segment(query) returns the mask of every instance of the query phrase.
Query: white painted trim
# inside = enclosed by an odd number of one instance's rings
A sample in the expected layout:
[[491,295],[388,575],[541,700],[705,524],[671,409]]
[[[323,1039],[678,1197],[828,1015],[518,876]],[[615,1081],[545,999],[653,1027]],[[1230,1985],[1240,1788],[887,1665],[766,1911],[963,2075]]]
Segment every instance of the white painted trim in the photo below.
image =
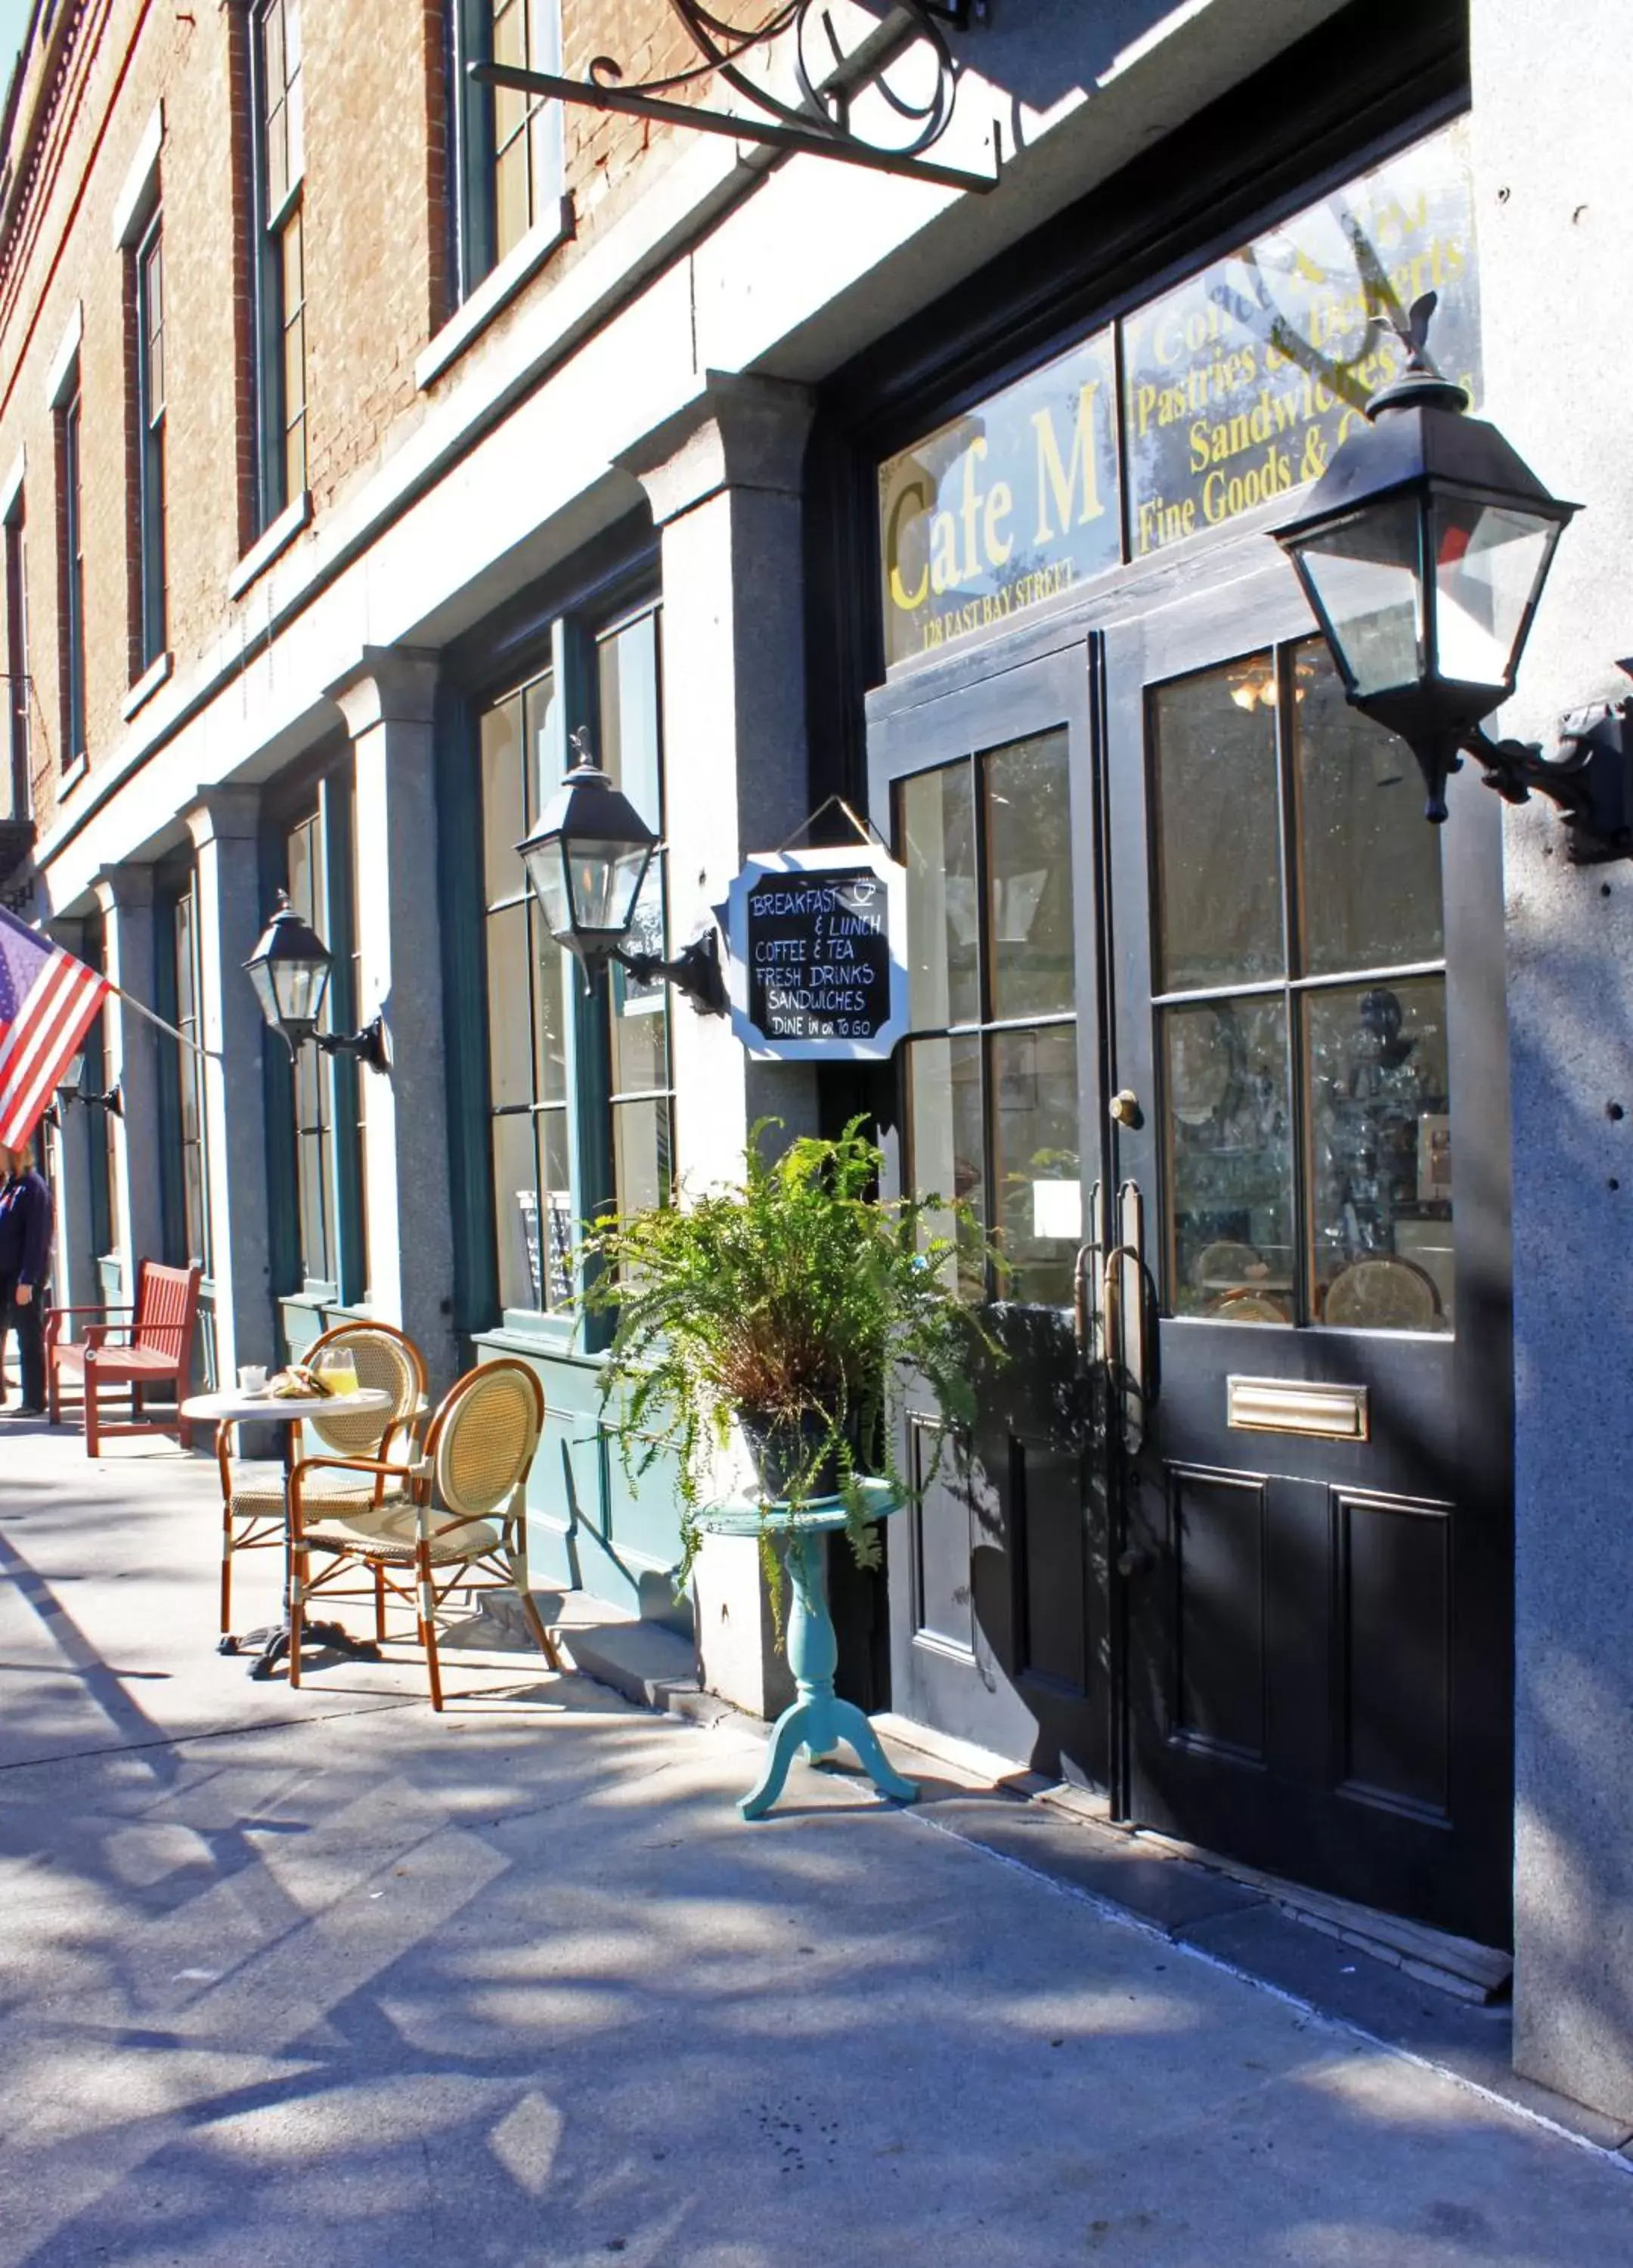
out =
[[46,390],[48,406],[54,410],[64,406],[70,392],[83,335],[83,302],[76,299],[63,336],[48,368]]
[[160,151],[164,136],[164,108],[162,98],[154,106],[114,206],[111,226],[114,248],[123,249],[134,246],[147,223],[155,195]]
[[173,657],[168,650],[161,653],[129,689],[121,701],[121,716],[129,722],[170,677],[173,665]]
[[81,753],[60,775],[57,786],[57,800],[59,805],[87,777],[89,770],[87,755]]
[[20,446],[0,489],[0,525],[10,524],[23,490],[26,470],[26,447]]
[[559,200],[555,215],[535,225],[473,291],[455,314],[438,331],[416,361],[416,387],[425,390],[504,307],[562,244],[572,237],[575,226],[572,200],[564,194]]
[[312,517],[311,492],[305,490],[273,520],[249,550],[244,554],[227,579],[228,596],[237,599],[308,524]]

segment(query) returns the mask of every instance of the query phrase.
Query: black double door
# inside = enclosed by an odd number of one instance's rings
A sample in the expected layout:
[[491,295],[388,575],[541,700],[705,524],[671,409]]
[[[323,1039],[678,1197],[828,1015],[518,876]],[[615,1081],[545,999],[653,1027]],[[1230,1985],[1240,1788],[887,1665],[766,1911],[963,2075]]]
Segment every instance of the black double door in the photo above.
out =
[[[1505,1081],[1497,799],[1460,781],[1448,828],[1430,829],[1405,749],[1350,711],[1280,563],[1031,652],[967,664],[964,682],[877,696],[871,731],[874,795],[909,871],[913,1035],[901,1051],[895,1159],[904,1186],[955,1193],[979,1208],[1010,1263],[998,1280],[967,1278],[1007,1354],[984,1381],[967,1479],[945,1462],[892,1550],[893,1685],[896,1709],[995,1751],[1108,1789],[1117,1814],[1301,1882],[1497,1943],[1509,1931],[1512,1593]],[[931,1469],[937,1419],[926,1410],[911,1425],[908,1454]]]

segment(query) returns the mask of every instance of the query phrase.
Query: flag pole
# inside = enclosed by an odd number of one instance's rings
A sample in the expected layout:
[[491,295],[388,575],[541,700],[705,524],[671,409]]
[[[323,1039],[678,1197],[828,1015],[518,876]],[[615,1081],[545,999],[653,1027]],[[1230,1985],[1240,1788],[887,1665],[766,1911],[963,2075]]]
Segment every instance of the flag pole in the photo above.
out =
[[127,1005],[182,1045],[190,1049],[206,1061],[220,1061],[219,1052],[209,1050],[108,979],[107,990]]

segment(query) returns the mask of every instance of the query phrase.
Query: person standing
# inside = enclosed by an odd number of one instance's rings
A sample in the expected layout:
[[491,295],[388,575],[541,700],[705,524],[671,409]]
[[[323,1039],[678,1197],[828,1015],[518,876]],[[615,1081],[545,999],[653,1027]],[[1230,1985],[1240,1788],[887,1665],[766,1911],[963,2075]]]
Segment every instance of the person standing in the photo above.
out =
[[0,1396],[4,1396],[4,1356],[7,1337],[15,1331],[20,1357],[21,1394],[18,1415],[44,1415],[46,1404],[43,1301],[52,1241],[53,1208],[49,1188],[34,1167],[31,1146],[10,1149],[0,1145]]

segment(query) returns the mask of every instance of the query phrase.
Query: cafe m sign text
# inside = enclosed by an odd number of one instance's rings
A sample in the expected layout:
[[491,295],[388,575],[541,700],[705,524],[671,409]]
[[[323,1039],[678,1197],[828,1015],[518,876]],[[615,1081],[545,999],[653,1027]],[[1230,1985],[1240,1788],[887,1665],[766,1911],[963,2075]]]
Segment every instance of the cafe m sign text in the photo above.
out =
[[1112,333],[1108,330],[932,434],[881,468],[879,477],[886,659],[892,664],[970,630],[989,627],[1120,561],[1122,537],[1117,465],[1115,362]]
[[880,583],[887,666],[995,626],[1100,572],[1221,525],[1318,477],[1367,399],[1400,365],[1402,355],[1390,321],[1429,289],[1439,294],[1434,349],[1443,369],[1478,397],[1480,378],[1477,269],[1466,122],[1458,121],[1336,191],[889,459],[879,469]]
[[787,1060],[885,1059],[892,1051],[906,1021],[905,872],[883,854],[862,843],[852,847],[762,853],[751,856],[730,888],[726,919],[732,1021],[738,1038],[758,1057]]

